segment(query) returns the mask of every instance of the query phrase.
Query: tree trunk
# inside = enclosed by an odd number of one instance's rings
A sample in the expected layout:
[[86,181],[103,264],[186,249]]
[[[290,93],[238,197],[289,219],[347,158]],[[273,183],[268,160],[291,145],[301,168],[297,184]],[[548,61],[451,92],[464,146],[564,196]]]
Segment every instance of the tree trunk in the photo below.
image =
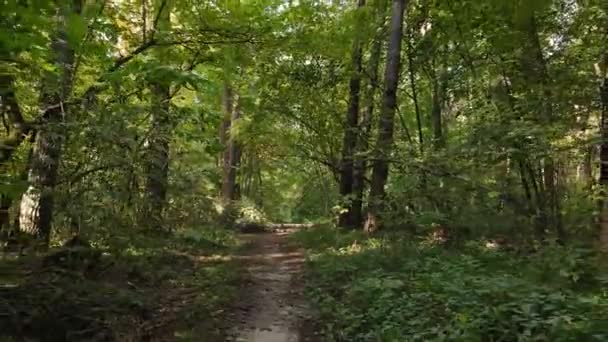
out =
[[[353,216],[352,206],[353,194],[354,170],[354,156],[356,149],[358,133],[361,79],[362,69],[362,53],[361,40],[358,33],[356,31],[352,53],[352,70],[349,85],[349,99],[348,108],[344,125],[344,132],[342,154],[342,159],[340,165],[340,194],[347,203],[345,211],[340,214],[339,219],[339,226],[353,229],[358,225]],[[365,0],[358,0],[358,12],[365,4]]]
[[368,216],[365,225],[365,231],[372,232],[380,228],[380,220],[379,216],[382,212],[385,193],[385,186],[388,178],[389,166],[389,159],[393,143],[394,120],[397,104],[397,91],[399,79],[401,59],[401,50],[403,31],[403,18],[406,5],[406,0],[393,0],[390,29],[386,61],[384,93],[382,110],[378,126],[378,136],[374,152],[374,161],[370,191],[370,196],[368,212]]
[[223,101],[224,113],[224,117],[221,124],[220,133],[220,141],[224,147],[222,154],[222,199],[225,204],[229,204],[230,202],[238,199],[239,195],[237,180],[237,172],[240,165],[241,153],[241,148],[237,141],[231,136],[231,132],[233,125],[240,117],[240,107],[232,88],[226,83],[224,87]]
[[[158,231],[163,231],[163,213],[166,202],[168,184],[169,160],[169,149],[172,128],[170,117],[170,81],[158,79],[151,82],[151,128],[144,160],[145,177],[144,214],[142,218],[142,225]],[[159,10],[163,12],[158,14],[158,30],[167,31],[171,29],[170,16],[170,9],[166,6],[160,6]],[[160,50],[159,59],[167,56]]]
[[[228,135],[227,158],[228,156],[226,178],[224,184],[224,198],[229,201],[234,201],[240,199],[240,190],[237,181],[238,170],[240,166],[241,158],[241,146],[229,130]],[[235,103],[230,114],[230,122],[229,127],[231,131],[235,124],[239,119],[241,114],[241,110],[238,98],[238,96],[234,99]]]
[[223,118],[220,124],[219,137],[220,143],[223,149],[220,157],[220,161],[222,173],[222,184],[221,193],[223,202],[226,203],[230,201],[230,197],[226,190],[227,190],[226,184],[229,177],[230,157],[230,152],[228,147],[229,141],[229,133],[231,125],[231,116],[233,105],[233,98],[231,86],[226,81],[224,84],[224,91],[222,96]]
[[[352,221],[357,227],[363,224],[363,200],[365,188],[365,176],[368,165],[367,163],[369,144],[369,138],[375,105],[376,90],[379,85],[379,67],[382,48],[382,38],[385,30],[381,29],[372,44],[368,67],[367,70],[369,76],[368,85],[364,94],[364,98],[368,102],[363,111],[363,115],[359,124],[359,132],[356,152],[354,156],[353,185],[353,199],[351,207],[351,213]],[[383,1],[378,5],[381,6],[379,13],[380,20],[379,27],[384,28],[386,7]]]
[[[48,75],[43,86],[41,97],[41,104],[44,114],[41,119],[42,123],[36,133],[28,175],[29,185],[21,200],[19,217],[20,221],[20,231],[32,236],[43,249],[48,245],[50,236],[53,213],[53,192],[55,188],[62,144],[65,134],[62,125],[66,113],[64,104],[71,90],[74,56],[74,52],[68,42],[67,27],[61,27],[51,45],[51,49],[56,59],[55,63],[60,71],[60,76]],[[82,7],[81,0],[75,0],[69,8],[60,8],[60,22],[64,24],[71,13],[80,14]]]
[[601,135],[600,152],[600,170],[599,183],[601,187],[601,205],[599,219],[599,244],[601,249],[608,250],[608,204],[606,190],[608,187],[608,53],[605,53],[602,59],[600,69],[601,84],[599,89],[600,93],[601,116],[600,121],[600,131]]
[[433,83],[432,90],[432,105],[431,114],[433,130],[433,145],[435,149],[439,149],[443,147],[445,143],[443,131],[442,112],[444,91],[445,87],[444,81],[443,70],[441,70],[438,72],[435,71],[433,76],[432,83]]
[[[527,28],[528,47],[523,50],[525,55],[522,56],[523,68],[523,72],[531,83],[536,86],[539,94],[541,106],[541,115],[540,122],[544,125],[550,125],[553,119],[552,93],[550,88],[546,63],[543,53],[538,32],[535,15],[531,13]],[[540,204],[540,218],[539,223],[545,227],[537,227],[537,231],[541,234],[540,238],[544,240],[544,232],[547,228],[551,228],[556,231],[558,236],[562,235],[561,228],[561,219],[559,197],[556,178],[558,174],[553,156],[549,154],[543,159],[543,175],[542,179],[543,185],[543,189],[542,200]]]

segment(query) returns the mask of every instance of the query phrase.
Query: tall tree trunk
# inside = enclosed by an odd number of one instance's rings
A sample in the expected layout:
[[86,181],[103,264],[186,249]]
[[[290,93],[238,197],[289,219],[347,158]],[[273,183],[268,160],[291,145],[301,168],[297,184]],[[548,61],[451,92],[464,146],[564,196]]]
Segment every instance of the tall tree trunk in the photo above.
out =
[[[541,106],[541,115],[540,122],[545,125],[550,125],[553,119],[552,92],[550,88],[548,72],[540,41],[535,15],[531,12],[526,31],[529,45],[523,51],[525,55],[522,57],[524,74],[529,75],[528,79],[532,84],[536,86]],[[540,216],[537,229],[539,233],[539,238],[544,239],[544,233],[547,228],[553,228],[560,238],[563,234],[561,221],[559,197],[556,178],[558,173],[556,168],[556,164],[552,155],[548,154],[544,159],[542,164],[543,172],[542,180],[544,189],[540,206]]]
[[599,183],[601,187],[601,205],[599,219],[599,246],[604,250],[608,250],[608,203],[607,199],[608,179],[608,51],[603,55],[599,70],[600,72],[601,82],[599,90],[600,94],[601,115],[600,122],[601,143],[600,144],[600,170]]
[[[151,82],[151,129],[148,140],[148,144],[144,159],[145,177],[144,214],[142,218],[142,225],[158,231],[163,231],[163,212],[165,207],[168,185],[169,159],[169,149],[172,127],[170,117],[170,93],[171,81],[159,79]],[[159,6],[157,29],[161,31],[169,31],[171,27],[170,18],[170,8],[163,3]],[[159,51],[159,58],[165,57],[164,51]]]
[[224,183],[225,184],[228,178],[229,160],[229,148],[228,150],[229,137],[228,137],[231,125],[231,116],[233,104],[232,88],[230,86],[227,81],[224,84],[224,88],[222,96],[223,117],[219,129],[219,138],[222,149],[219,159],[220,159],[220,165],[222,172],[222,198],[224,202],[229,201],[229,197],[226,196]]
[[[344,125],[344,133],[342,151],[342,159],[340,165],[340,194],[347,203],[347,209],[339,215],[339,226],[347,228],[354,228],[358,225],[353,216],[352,208],[354,173],[354,156],[356,149],[359,126],[359,117],[360,95],[362,67],[362,53],[361,40],[358,32],[356,32],[352,52],[352,70],[349,85],[349,99],[348,108]],[[358,12],[365,4],[365,0],[358,0]]]
[[445,144],[443,131],[442,112],[444,92],[445,90],[444,71],[440,68],[439,72],[434,70],[434,74],[432,78],[432,102],[431,115],[433,131],[433,145],[435,149],[441,149]]
[[222,158],[222,199],[225,204],[229,204],[232,201],[237,199],[238,192],[237,189],[237,170],[240,164],[241,151],[239,145],[230,133],[234,123],[240,116],[240,108],[235,94],[230,85],[226,82],[224,86],[223,103],[224,116],[220,128],[220,141],[223,147]]
[[367,88],[364,94],[364,98],[367,103],[363,111],[363,115],[359,124],[359,132],[356,151],[354,155],[353,186],[353,199],[351,207],[351,212],[352,222],[357,226],[363,225],[363,199],[366,185],[365,182],[365,176],[368,165],[367,163],[369,144],[369,136],[371,132],[372,121],[375,107],[376,90],[379,85],[379,67],[382,49],[382,42],[384,34],[385,19],[386,7],[383,1],[379,4],[379,27],[383,28],[379,31],[372,44],[367,70],[369,77]]
[[[419,103],[418,101],[417,86],[416,88],[415,75],[416,73],[413,55],[414,51],[413,50],[411,34],[408,34],[408,49],[407,53],[408,59],[408,74],[410,83],[410,87],[412,94],[412,98],[414,106],[417,126],[419,149],[422,156],[424,152],[424,142],[422,128],[422,123]],[[423,172],[423,180],[425,178]]]
[[372,232],[380,228],[380,215],[382,211],[385,192],[385,186],[388,178],[389,168],[389,159],[393,143],[394,120],[397,104],[397,91],[399,79],[401,60],[401,50],[403,31],[403,18],[406,5],[406,0],[393,0],[389,38],[387,50],[383,104],[378,127],[378,136],[374,152],[374,161],[370,191],[370,196],[368,212],[368,216],[365,225],[365,231]]
[[241,148],[239,143],[231,133],[231,131],[241,115],[241,110],[238,98],[238,96],[234,96],[231,100],[232,105],[230,105],[231,112],[225,113],[230,116],[226,126],[227,130],[225,133],[227,141],[224,153],[224,163],[225,167],[224,172],[224,178],[222,186],[223,200],[227,203],[239,199],[240,195],[240,190],[237,181],[238,170],[240,166],[241,158]]
[[44,113],[36,133],[28,175],[29,185],[21,200],[20,209],[20,230],[36,239],[40,247],[45,248],[48,244],[50,236],[53,213],[53,193],[56,183],[62,145],[65,135],[62,125],[66,114],[65,107],[65,102],[71,92],[74,52],[68,42],[67,27],[63,26],[72,13],[80,14],[82,7],[82,0],[76,0],[64,8],[59,8],[58,22],[61,26],[51,44],[51,48],[56,59],[55,63],[61,73],[58,77],[54,75],[48,75],[43,85],[41,97],[41,106]]

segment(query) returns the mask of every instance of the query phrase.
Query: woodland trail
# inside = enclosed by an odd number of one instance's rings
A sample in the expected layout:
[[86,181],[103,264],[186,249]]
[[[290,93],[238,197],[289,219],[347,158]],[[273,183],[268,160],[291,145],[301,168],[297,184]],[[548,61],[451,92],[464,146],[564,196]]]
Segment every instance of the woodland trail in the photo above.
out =
[[233,327],[229,333],[232,342],[294,342],[317,341],[310,327],[310,310],[304,299],[303,292],[302,270],[304,259],[303,251],[288,242],[288,235],[294,230],[284,229],[276,229],[273,233],[242,234],[248,245],[239,257],[244,263],[249,274],[249,281],[243,288],[239,299],[233,308],[230,317]]

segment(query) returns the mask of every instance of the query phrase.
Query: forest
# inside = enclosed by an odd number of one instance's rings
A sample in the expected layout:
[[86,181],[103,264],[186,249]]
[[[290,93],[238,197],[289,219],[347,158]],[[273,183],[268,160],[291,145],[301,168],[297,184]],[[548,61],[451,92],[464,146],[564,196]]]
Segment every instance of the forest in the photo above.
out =
[[2,0],[0,10],[0,341],[608,341],[608,0]]

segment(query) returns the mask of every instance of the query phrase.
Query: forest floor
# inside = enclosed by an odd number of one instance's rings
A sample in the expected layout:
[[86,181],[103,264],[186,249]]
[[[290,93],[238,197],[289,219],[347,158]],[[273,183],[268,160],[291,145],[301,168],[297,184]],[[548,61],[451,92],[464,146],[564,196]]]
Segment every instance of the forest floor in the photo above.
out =
[[248,273],[247,283],[242,286],[240,295],[228,315],[228,320],[232,326],[228,334],[232,341],[262,342],[293,342],[316,341],[320,338],[314,334],[311,311],[304,298],[303,264],[305,258],[303,249],[289,241],[289,235],[295,230],[291,229],[276,229],[272,232],[252,234],[241,234],[245,246],[236,258],[241,260],[242,264]]

